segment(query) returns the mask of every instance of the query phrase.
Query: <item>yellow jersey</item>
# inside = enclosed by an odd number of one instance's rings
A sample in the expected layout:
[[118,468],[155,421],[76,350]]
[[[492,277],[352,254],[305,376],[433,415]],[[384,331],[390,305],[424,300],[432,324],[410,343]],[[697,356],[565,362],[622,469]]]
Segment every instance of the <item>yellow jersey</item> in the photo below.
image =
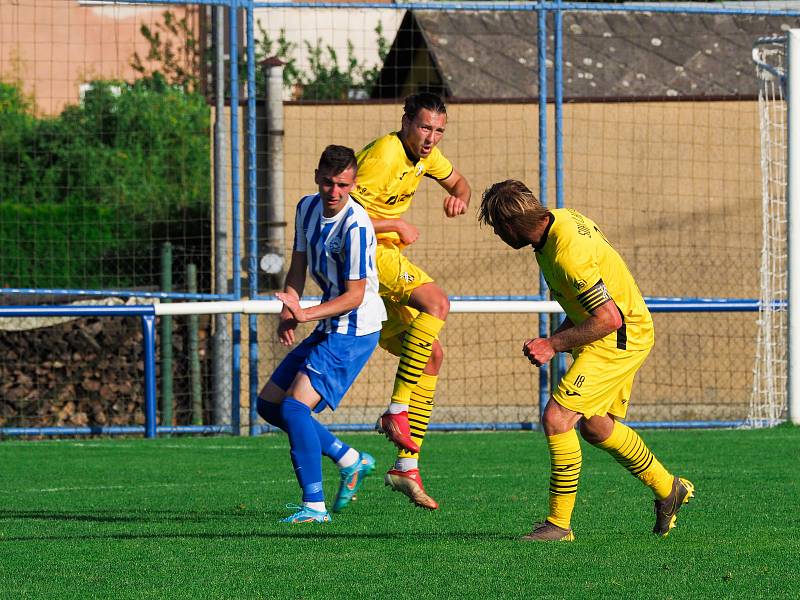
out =
[[[428,157],[419,158],[408,152],[396,132],[392,132],[373,141],[357,153],[358,170],[356,183],[350,195],[363,205],[370,217],[378,219],[387,219],[398,218],[407,210],[423,176],[439,180],[447,179],[453,171],[453,166],[435,146]],[[400,246],[397,232],[377,233],[378,239],[388,239]]]
[[636,283],[623,260],[610,244],[597,226],[592,220],[572,209],[550,209],[550,222],[541,241],[534,248],[535,257],[554,299],[560,304],[571,321],[577,325],[588,319],[592,311],[610,299],[616,304],[622,318],[622,327],[594,343],[607,347],[632,350],[643,350],[652,347],[654,340],[654,331],[652,318]]

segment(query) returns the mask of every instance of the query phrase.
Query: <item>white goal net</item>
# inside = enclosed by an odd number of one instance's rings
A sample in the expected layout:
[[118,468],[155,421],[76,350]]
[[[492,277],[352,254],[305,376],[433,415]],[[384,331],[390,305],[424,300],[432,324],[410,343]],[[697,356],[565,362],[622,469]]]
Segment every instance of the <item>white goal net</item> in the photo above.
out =
[[759,39],[753,46],[753,59],[756,65],[761,142],[763,240],[760,271],[760,305],[752,397],[747,423],[753,427],[772,426],[787,419],[788,309],[787,193],[788,109],[785,96],[786,86],[786,35]]

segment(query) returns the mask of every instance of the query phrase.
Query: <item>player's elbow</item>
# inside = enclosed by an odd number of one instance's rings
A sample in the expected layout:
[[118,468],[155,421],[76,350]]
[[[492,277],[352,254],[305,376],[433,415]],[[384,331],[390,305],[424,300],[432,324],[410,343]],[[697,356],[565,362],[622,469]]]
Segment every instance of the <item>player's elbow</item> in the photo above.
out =
[[365,289],[362,288],[350,290],[348,294],[347,293],[348,299],[346,309],[346,311],[354,310],[359,307],[362,303],[364,299],[365,293]]
[[595,314],[595,317],[599,320],[599,325],[604,335],[607,335],[619,329],[623,323],[623,318],[621,312],[613,301],[610,301],[600,307]]
[[608,317],[605,321],[607,329],[607,334],[617,330],[622,326],[623,322],[622,316],[618,310],[614,310]]

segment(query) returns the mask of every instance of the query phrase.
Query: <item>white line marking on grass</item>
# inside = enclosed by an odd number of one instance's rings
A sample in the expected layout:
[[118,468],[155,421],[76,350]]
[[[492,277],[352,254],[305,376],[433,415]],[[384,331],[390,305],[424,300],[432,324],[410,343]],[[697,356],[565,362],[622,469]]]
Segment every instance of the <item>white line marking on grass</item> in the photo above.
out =
[[[11,489],[0,489],[0,494],[37,493],[87,492],[98,491],[135,490],[158,488],[193,488],[202,487],[207,488],[210,482],[189,483],[157,483],[130,485],[86,486],[61,487],[45,488]],[[271,480],[236,481],[237,485],[255,485],[262,486],[295,482],[295,479],[270,479]]]
[[[286,449],[285,445],[278,446],[272,445],[257,445],[233,446],[214,444],[216,445],[193,445],[171,444],[157,444],[150,446],[146,444],[134,444],[121,442],[105,443],[96,443],[72,442],[64,445],[80,448],[101,449],[144,449],[148,450],[175,449],[196,451],[203,450],[211,450],[215,451],[222,450],[254,450],[258,451],[263,450]],[[33,449],[37,447],[44,447],[46,445],[28,442],[27,448]]]

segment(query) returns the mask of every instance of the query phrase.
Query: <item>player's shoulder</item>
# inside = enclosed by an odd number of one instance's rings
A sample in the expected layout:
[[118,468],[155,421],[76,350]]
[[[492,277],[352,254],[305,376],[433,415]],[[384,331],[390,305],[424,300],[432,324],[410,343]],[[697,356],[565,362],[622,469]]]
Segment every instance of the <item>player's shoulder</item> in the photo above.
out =
[[299,200],[297,204],[297,213],[302,215],[309,213],[312,209],[319,204],[319,195],[320,194],[316,193],[302,196]]
[[315,194],[310,194],[302,196],[298,202],[298,206],[303,207],[311,206],[312,205],[319,200],[319,193],[313,193]]
[[429,161],[437,161],[448,160],[438,146],[435,146],[432,150],[428,157],[427,157]]
[[583,262],[594,253],[592,222],[578,211],[568,208],[550,209],[550,213],[555,217],[548,233],[548,240],[552,239],[551,250],[554,262],[569,270],[574,265]]
[[402,144],[396,132],[390,132],[374,140],[365,146],[362,150],[357,153],[357,157],[360,162],[365,159],[386,159],[397,153],[402,153],[403,149]]
[[348,221],[358,222],[359,225],[368,224],[371,226],[371,220],[365,208],[356,198],[351,195],[346,210],[348,211],[345,217]]
[[558,208],[550,210],[554,217],[554,221],[551,227],[551,231],[558,237],[580,239],[591,239],[593,232],[594,223],[592,220],[573,208]]

